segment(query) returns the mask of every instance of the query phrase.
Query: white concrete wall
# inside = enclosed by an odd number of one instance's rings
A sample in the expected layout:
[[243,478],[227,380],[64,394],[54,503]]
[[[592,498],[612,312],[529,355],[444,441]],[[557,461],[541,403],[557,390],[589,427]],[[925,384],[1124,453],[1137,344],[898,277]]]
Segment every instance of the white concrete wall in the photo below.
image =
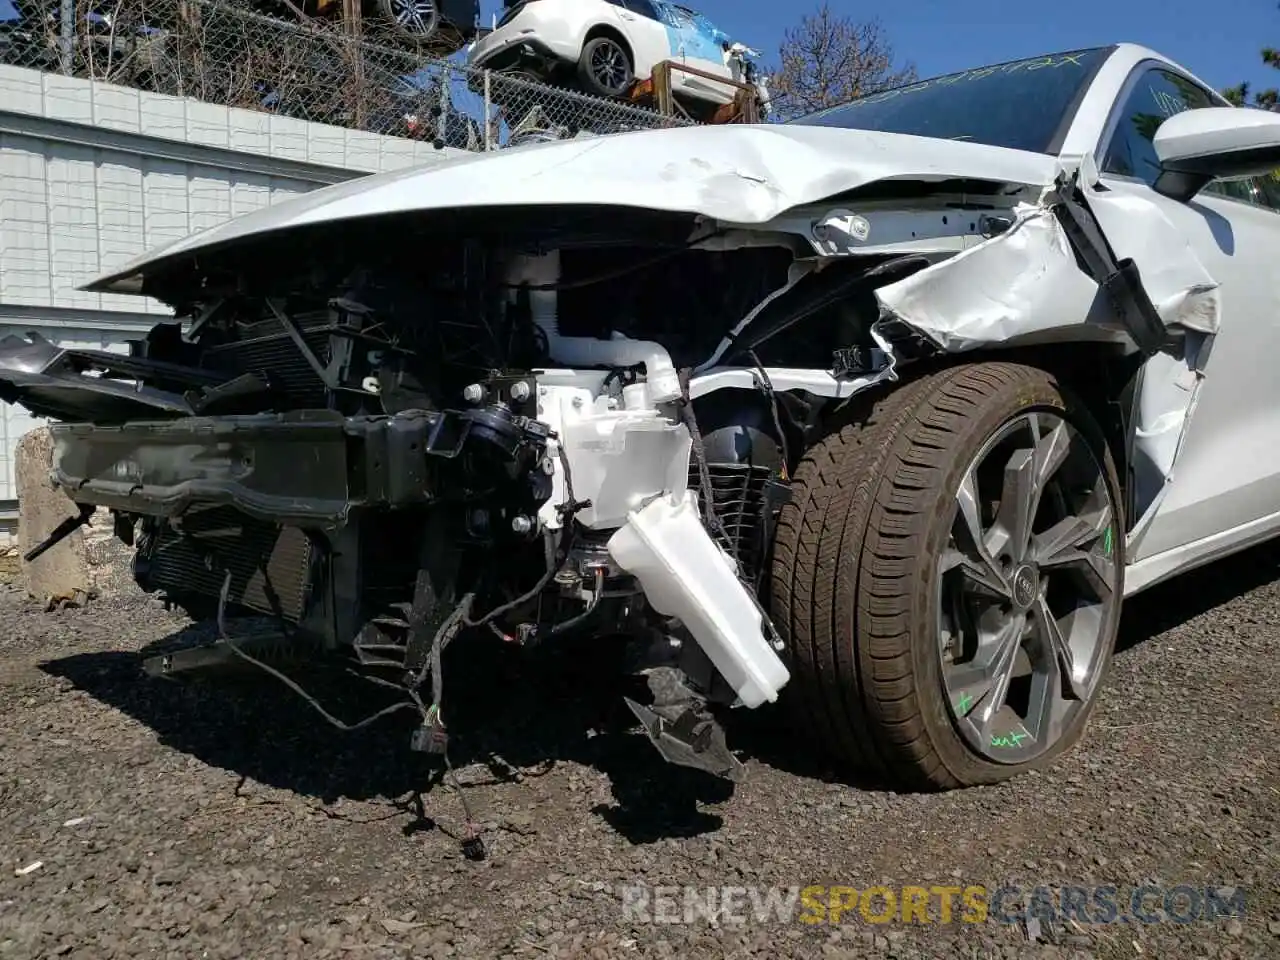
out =
[[[457,151],[438,151],[426,143],[366,133],[8,66],[0,66],[0,336],[33,329],[68,345],[125,350],[124,341],[141,335],[166,309],[148,298],[82,293],[75,288],[150,248],[223,222],[228,218],[331,183],[409,165],[434,163]],[[22,410],[0,403],[0,502],[13,499],[13,452],[18,438],[36,423]]]

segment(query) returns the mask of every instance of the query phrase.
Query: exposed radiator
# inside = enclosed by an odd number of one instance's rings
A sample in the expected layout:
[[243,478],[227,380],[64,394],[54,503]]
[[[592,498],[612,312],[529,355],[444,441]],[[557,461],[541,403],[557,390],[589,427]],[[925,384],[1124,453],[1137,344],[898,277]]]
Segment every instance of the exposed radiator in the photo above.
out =
[[[255,373],[263,375],[297,407],[323,407],[327,405],[325,388],[319,376],[278,319],[273,316],[257,322],[241,325],[239,331],[240,339],[232,343],[204,348],[203,361],[205,368],[233,373]],[[323,329],[333,322],[328,311],[316,310],[291,315],[306,342],[323,366],[330,361],[330,334]]]
[[[762,541],[765,504],[764,489],[772,474],[768,467],[739,464],[713,463],[708,465],[716,513],[728,536],[728,543],[719,538],[730,554],[741,563],[746,579],[754,581],[762,561],[763,545]],[[697,466],[694,462],[690,468],[689,485],[702,499],[702,489]]]
[[217,597],[221,592],[226,570],[232,571],[228,602],[297,623],[306,609],[311,563],[312,544],[300,530],[253,520],[230,508],[220,507],[186,513],[183,519],[182,534],[167,528],[160,534],[150,558],[148,579],[152,588],[161,588],[169,593]]

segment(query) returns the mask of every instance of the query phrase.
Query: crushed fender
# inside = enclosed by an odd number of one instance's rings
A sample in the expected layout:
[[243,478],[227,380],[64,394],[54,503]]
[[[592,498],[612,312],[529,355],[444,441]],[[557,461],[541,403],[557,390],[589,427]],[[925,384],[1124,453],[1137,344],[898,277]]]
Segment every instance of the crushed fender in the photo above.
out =
[[1134,493],[1130,547],[1137,542],[1167,489],[1203,374],[1204,361],[1222,319],[1219,286],[1154,200],[1107,190],[1089,157],[1076,169],[1062,172],[1037,204],[1019,204],[1009,230],[876,292],[883,315],[876,326],[900,359],[911,334],[944,352],[956,353],[987,347],[1117,338],[1132,343],[1145,359],[1135,401],[1130,443]]

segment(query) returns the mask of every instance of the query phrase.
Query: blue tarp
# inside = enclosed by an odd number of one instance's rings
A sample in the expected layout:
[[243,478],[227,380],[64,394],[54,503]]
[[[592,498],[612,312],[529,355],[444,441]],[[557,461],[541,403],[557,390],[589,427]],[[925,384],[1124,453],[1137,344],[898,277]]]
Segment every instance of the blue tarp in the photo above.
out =
[[672,55],[679,56],[682,52],[685,58],[716,62],[723,61],[725,45],[730,41],[728,35],[717,28],[703,15],[683,6],[663,0],[654,0],[654,6],[661,18],[667,32]]

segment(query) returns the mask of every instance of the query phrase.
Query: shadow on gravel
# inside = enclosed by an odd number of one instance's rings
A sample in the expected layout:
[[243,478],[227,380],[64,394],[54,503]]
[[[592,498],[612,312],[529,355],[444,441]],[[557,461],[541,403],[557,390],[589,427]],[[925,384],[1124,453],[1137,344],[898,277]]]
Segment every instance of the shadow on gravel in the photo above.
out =
[[[851,772],[837,769],[832,765],[832,756],[824,748],[824,732],[816,730],[806,735],[787,714],[787,709],[780,704],[761,707],[751,711],[738,710],[731,713],[725,723],[729,745],[745,756],[790,774],[829,784],[840,784],[868,792],[890,792],[889,785],[869,772]],[[784,699],[787,695],[785,688],[781,695]]]
[[[538,778],[564,760],[590,766],[609,777],[614,801],[592,810],[632,843],[696,836],[717,830],[723,820],[701,806],[729,800],[733,786],[710,776],[665,764],[638,729],[622,698],[634,682],[622,675],[618,647],[606,640],[567,643],[542,652],[517,651],[482,637],[454,644],[446,653],[446,714],[451,732],[450,757],[455,766],[485,763],[496,781]],[[154,730],[165,745],[251,780],[331,803],[341,798],[360,800],[411,797],[434,782],[428,759],[407,749],[417,716],[406,710],[358,732],[334,730],[312,707],[273,678],[251,670],[159,681],[142,676],[139,653],[104,652],[75,655],[43,664],[45,672],[62,678]],[[1123,651],[1280,576],[1280,543],[1263,545],[1139,595],[1126,607],[1117,648]],[[818,741],[793,727],[778,707],[730,712],[726,725],[730,745],[748,758],[797,776],[879,792],[886,788],[876,781],[837,775],[822,758]],[[339,670],[293,665],[284,669],[333,714],[351,724],[392,703],[395,695]],[[193,627],[153,645],[141,656],[200,638]],[[415,830],[433,826],[420,811]],[[565,804],[581,802],[571,790],[566,790]],[[406,814],[413,813],[410,801],[401,801]]]
[[[640,731],[622,698],[629,688],[609,640],[568,644],[537,654],[513,650],[482,636],[446,650],[444,714],[450,729],[450,760],[455,767],[485,763],[493,777],[467,778],[481,783],[542,777],[563,760],[592,766],[610,779],[614,802],[593,809],[632,844],[695,836],[719,829],[723,819],[698,807],[729,800],[733,785],[696,771],[666,765]],[[246,665],[166,679],[152,679],[141,673],[141,658],[204,638],[192,627],[137,652],[80,653],[41,666],[155,731],[162,744],[251,780],[331,803],[341,798],[360,800],[399,798],[406,814],[414,814],[414,795],[438,782],[429,758],[408,749],[418,715],[406,709],[359,731],[340,731],[276,679]],[[350,725],[395,702],[397,695],[340,669],[276,663],[333,715]],[[433,827],[418,807],[419,822],[405,832]],[[565,803],[581,804],[580,796],[566,790]],[[497,819],[504,815],[500,802],[487,814]]]

